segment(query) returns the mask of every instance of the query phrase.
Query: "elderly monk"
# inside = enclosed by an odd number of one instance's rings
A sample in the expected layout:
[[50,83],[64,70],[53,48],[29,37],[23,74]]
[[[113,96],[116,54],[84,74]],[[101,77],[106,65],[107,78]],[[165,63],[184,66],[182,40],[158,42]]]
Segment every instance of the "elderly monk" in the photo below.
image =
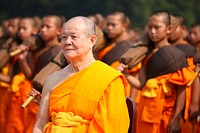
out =
[[95,26],[93,22],[87,18],[79,16],[71,19],[66,22],[63,27],[62,32],[61,44],[65,58],[70,62],[66,67],[50,75],[46,80],[44,84],[38,117],[33,130],[33,133],[41,133],[42,131],[45,133],[64,133],[62,132],[71,133],[109,133],[113,132],[128,133],[129,119],[128,112],[125,100],[125,95],[127,83],[124,76],[117,71],[105,64],[99,61],[96,61],[93,55],[92,49],[97,39],[95,31]]

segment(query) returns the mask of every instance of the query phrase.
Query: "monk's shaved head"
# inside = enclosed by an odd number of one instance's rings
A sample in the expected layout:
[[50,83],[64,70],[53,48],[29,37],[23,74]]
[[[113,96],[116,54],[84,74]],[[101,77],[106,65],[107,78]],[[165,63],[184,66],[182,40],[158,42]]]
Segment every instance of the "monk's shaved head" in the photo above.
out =
[[58,28],[62,27],[63,23],[65,22],[65,18],[63,16],[55,15],[48,15],[44,17],[45,19],[45,17],[48,18],[52,18],[53,19],[55,24]]
[[173,15],[175,18],[178,24],[181,26],[185,25],[185,21],[184,17],[179,14],[175,13],[177,14],[173,14]]
[[120,17],[120,21],[124,24],[125,24],[127,28],[129,28],[131,21],[130,23],[130,18],[123,12],[119,11],[115,11],[113,12],[109,14],[108,14],[107,18],[110,16],[119,16]]
[[76,17],[75,17],[68,20],[65,24],[77,22],[80,22],[78,23],[82,22],[83,27],[84,25],[84,30],[87,35],[96,35],[96,30],[95,25],[93,21],[86,17],[80,16]]
[[200,32],[200,23],[195,23],[191,25],[191,28],[197,28]]
[[166,25],[170,25],[171,24],[170,13],[168,11],[160,10],[158,11],[153,12],[151,16],[159,16],[163,17],[164,22]]
[[29,21],[30,24],[34,27],[36,27],[36,24],[34,19],[30,17],[24,17],[19,20],[25,20]]

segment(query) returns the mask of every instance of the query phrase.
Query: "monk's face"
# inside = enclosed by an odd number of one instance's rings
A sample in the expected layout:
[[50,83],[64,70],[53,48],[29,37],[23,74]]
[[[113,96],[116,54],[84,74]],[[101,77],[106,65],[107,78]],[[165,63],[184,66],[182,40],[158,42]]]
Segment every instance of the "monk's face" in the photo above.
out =
[[74,19],[76,20],[68,22],[63,26],[62,33],[61,44],[63,51],[63,52],[65,56],[69,61],[83,59],[86,55],[87,57],[88,53],[92,53],[92,48],[95,43],[93,40],[95,38],[93,38],[94,36],[93,35],[89,35],[86,33],[86,29],[85,26],[82,21],[78,19]]
[[32,20],[26,19],[22,19],[21,21],[20,19],[19,30],[19,38],[22,40],[28,39],[31,35],[35,34],[34,29],[34,27],[31,21]]
[[125,30],[126,29],[123,23],[122,24],[121,16],[119,15],[109,15],[107,18],[107,24],[106,28],[107,34],[109,38],[114,39],[118,37],[120,37]]
[[178,25],[176,29],[171,33],[170,37],[169,38],[171,42],[172,40],[172,43],[178,40],[183,38],[183,36],[184,28],[182,26]]
[[150,38],[153,42],[158,43],[156,42],[160,42],[165,39],[166,39],[168,30],[168,28],[165,22],[163,17],[159,15],[154,15],[150,17],[147,27],[147,31]]
[[19,22],[19,19],[17,18],[13,18],[15,19],[11,19],[9,22],[8,29],[8,34],[11,38],[12,37],[16,36],[19,28],[18,26]]
[[191,28],[190,29],[189,37],[192,44],[195,45],[199,43],[200,43],[200,26],[196,26]]
[[52,17],[44,17],[42,20],[41,32],[41,36],[44,41],[49,41],[53,40],[59,36],[60,34],[60,29],[57,27],[56,22],[57,21],[56,18]]

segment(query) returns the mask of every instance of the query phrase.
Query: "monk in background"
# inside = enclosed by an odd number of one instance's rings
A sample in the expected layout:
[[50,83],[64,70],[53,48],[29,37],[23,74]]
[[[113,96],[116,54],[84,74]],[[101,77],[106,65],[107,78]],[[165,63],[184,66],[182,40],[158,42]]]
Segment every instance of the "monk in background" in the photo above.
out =
[[[8,115],[7,117],[8,121],[7,125],[6,130],[7,133],[21,133],[23,132],[28,133],[27,125],[25,124],[32,123],[30,122],[34,119],[29,119],[27,122],[27,114],[28,110],[23,110],[20,108],[19,108],[28,95],[28,92],[32,89],[31,82],[23,72],[24,69],[27,69],[25,68],[23,68],[21,63],[20,61],[22,57],[20,56],[22,55],[16,55],[13,57],[15,60],[13,67],[12,75],[10,75],[12,79],[10,89],[12,93],[11,94],[11,99],[10,110],[8,110]],[[38,29],[35,26],[35,22],[33,18],[29,17],[25,17],[20,19],[19,24],[18,36],[19,38],[22,42],[24,41],[33,35],[38,33]],[[23,59],[28,61],[27,65],[31,67],[32,70],[33,59],[31,59],[31,55],[30,53],[26,53],[29,55]],[[19,47],[22,45],[18,46]]]
[[[112,12],[106,16],[105,38],[106,41],[104,46],[97,54],[97,59],[100,60],[105,63],[116,69],[119,64],[120,64],[119,61],[120,56],[126,52],[131,46],[133,43],[134,42],[130,41],[129,29],[130,25],[131,22],[129,18],[124,12],[119,11],[116,11]],[[141,64],[139,64],[139,65],[132,69],[130,73],[134,73],[136,76],[138,71],[141,67]],[[133,100],[137,92],[137,90],[133,88],[132,90],[129,86],[128,93],[128,97],[133,91]]]
[[67,21],[63,26],[61,42],[64,55],[70,63],[64,68],[50,75],[47,79],[44,85],[39,112],[33,133],[58,133],[62,132],[73,133],[87,133],[113,132],[128,133],[129,119],[126,103],[125,91],[127,83],[123,75],[121,75],[118,71],[99,61],[96,61],[92,53],[92,49],[97,40],[94,23],[88,18],[78,16],[80,17],[75,17]]
[[191,42],[195,47],[197,52],[196,53],[194,57],[194,63],[196,66],[194,70],[195,72],[196,70],[197,77],[194,81],[192,85],[193,86],[191,94],[191,98],[189,110],[189,115],[190,119],[189,120],[191,121],[193,128],[192,126],[192,131],[195,133],[199,133],[200,131],[200,122],[198,118],[199,118],[200,99],[200,76],[199,72],[200,62],[200,24],[196,23],[197,24],[193,24],[190,28],[189,37],[189,39]]
[[197,52],[195,56],[194,57],[194,62],[196,66],[194,71],[196,72],[197,76],[192,85],[191,95],[191,99],[189,109],[189,117],[190,117],[189,119],[193,125],[192,130],[195,133],[199,133],[200,131],[200,118],[199,120],[200,114],[200,109],[199,111],[200,107],[200,72],[199,74],[200,66],[200,52]]
[[177,28],[173,31],[175,32],[172,32],[169,38],[170,43],[173,45],[174,45],[185,53],[187,58],[188,64],[191,68],[192,69],[196,68],[195,67],[194,63],[193,62],[193,56],[195,55],[196,51],[195,47],[186,40],[185,37],[184,33],[187,28],[185,24],[185,20],[181,15],[177,14],[173,14],[173,16],[174,16],[177,23]]
[[[176,29],[174,31],[169,38],[170,43],[178,48],[184,52],[186,56],[189,67],[193,70],[195,69],[195,64],[193,63],[194,59],[195,58],[193,58],[196,52],[196,50],[194,46],[190,44],[189,43],[185,38],[184,31],[188,29],[187,28],[185,24],[185,20],[181,15],[177,14],[173,14],[177,23],[178,24]],[[183,114],[183,121],[181,121],[182,125],[182,132],[188,133],[186,132],[192,132],[192,127],[190,122],[189,121],[189,116],[188,112],[190,104],[191,98],[191,90],[196,88],[190,88],[193,86],[187,86],[186,89],[186,100]]]
[[[50,62],[52,58],[53,58],[61,51],[60,42],[60,35],[63,22],[60,16],[56,15],[47,15],[42,18],[40,33],[42,34],[35,36],[35,39],[39,39],[42,44],[43,47],[38,49],[37,51],[32,51],[31,48],[24,44],[19,47],[19,49],[26,51],[24,52],[19,55],[20,67],[23,68],[23,72],[26,77],[31,80],[32,80],[35,75],[45,66]],[[32,133],[32,130],[35,123],[39,105],[33,102],[32,102],[23,110],[27,110],[27,112],[25,118],[26,127],[25,132],[28,133]],[[31,58],[33,61],[32,65],[26,60],[28,53],[32,54]],[[23,101],[24,102],[27,97],[28,93],[31,91],[32,87],[31,85],[31,88],[26,90],[27,94]],[[36,44],[34,45],[38,45],[40,44]],[[21,106],[22,102],[20,105]]]
[[131,46],[131,41],[129,41],[128,31],[130,23],[130,19],[128,17],[125,13],[119,11],[115,11],[107,15],[106,20],[106,24],[105,33],[106,41],[103,49],[98,52],[98,59],[109,65],[110,65],[115,68],[116,68],[115,62],[118,61],[119,57]]
[[189,30],[189,39],[191,43],[196,49],[196,51],[200,51],[200,24],[197,23],[192,25],[191,26]]
[[[0,82],[0,132],[4,133],[6,132],[6,128],[8,121],[8,111],[10,110],[11,100],[11,94],[10,85],[12,80],[12,76],[13,67],[15,60],[14,58],[10,58],[9,52],[17,48],[17,47],[21,42],[18,37],[17,34],[19,27],[19,17],[15,17],[8,19],[8,27],[7,27],[5,36],[2,38],[1,39],[1,46],[0,50],[1,56],[1,62],[5,62],[1,65]],[[7,22],[6,20],[5,22]]]

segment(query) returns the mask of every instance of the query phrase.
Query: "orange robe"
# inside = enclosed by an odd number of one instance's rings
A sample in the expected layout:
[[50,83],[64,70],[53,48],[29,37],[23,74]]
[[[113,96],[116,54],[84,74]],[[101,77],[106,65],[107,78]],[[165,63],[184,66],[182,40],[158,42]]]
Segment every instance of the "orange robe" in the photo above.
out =
[[98,53],[97,56],[98,60],[102,60],[105,55],[114,47],[114,45],[110,45],[108,46]]
[[[167,132],[167,127],[169,123],[173,116],[174,111],[174,107],[176,99],[176,94],[175,85],[184,85],[188,83],[195,78],[195,74],[194,73],[190,68],[186,67],[179,70],[178,71],[172,73],[163,75],[155,78],[158,82],[155,88],[152,91],[155,93],[152,93],[150,97],[149,97],[143,93],[146,91],[150,91],[150,89],[147,89],[147,86],[148,80],[145,86],[142,90],[142,92],[138,106],[137,128],[137,133],[143,133],[147,132],[152,133],[163,133]],[[165,92],[166,90],[170,90],[167,94]],[[154,83],[150,84],[151,85]]]
[[99,61],[97,61],[90,66],[90,67],[75,74],[70,77],[63,82],[59,85],[51,92],[50,97],[50,101],[49,114],[52,122],[47,123],[44,129],[44,133],[58,133],[62,132],[73,133],[109,133],[114,132],[127,133],[129,126],[129,119],[128,112],[125,100],[125,91],[127,82],[123,76],[118,72],[112,68]]
[[33,103],[30,103],[34,105],[29,105],[24,109],[23,109],[20,107],[26,99],[28,95],[28,94],[32,88],[31,82],[30,81],[25,79],[25,76],[21,73],[18,74],[14,76],[14,77],[10,88],[12,92],[11,100],[11,104],[10,109],[8,112],[8,122],[6,130],[7,133],[32,133],[32,130],[36,120],[37,115],[37,111],[32,112],[29,110],[37,110],[39,106]]
[[[9,93],[8,89],[10,85],[6,83],[2,82],[0,82],[0,133],[5,133],[6,131],[5,132],[7,121],[7,115],[8,117],[7,111],[8,111],[10,106],[8,105],[10,105],[9,100],[10,102],[10,91]],[[9,66],[10,65],[6,65],[3,69],[2,67],[2,74],[6,75],[8,74]]]
[[[187,120],[188,120],[188,116],[189,118],[188,114],[189,115],[188,113],[190,104],[191,96],[191,90],[192,90],[191,86],[188,86],[186,89],[186,102],[184,115],[184,119]],[[189,57],[191,58],[187,58],[187,60],[189,67],[193,70],[194,70],[195,66],[193,62],[194,58],[193,60],[193,57]]]

